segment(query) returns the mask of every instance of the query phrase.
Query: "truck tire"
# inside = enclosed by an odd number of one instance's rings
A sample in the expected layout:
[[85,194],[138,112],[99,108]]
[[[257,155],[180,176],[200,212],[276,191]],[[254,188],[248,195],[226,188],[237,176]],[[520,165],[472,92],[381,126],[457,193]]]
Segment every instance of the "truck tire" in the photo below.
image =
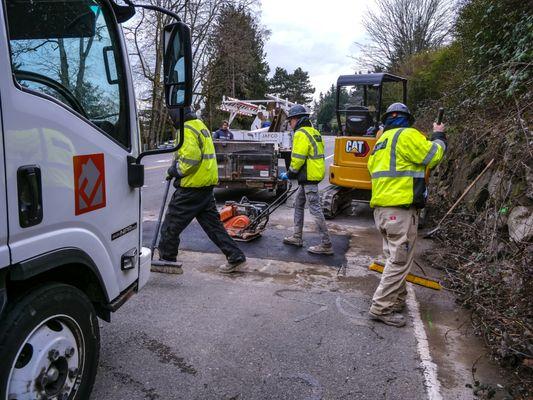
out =
[[100,342],[98,320],[93,306],[85,294],[73,286],[57,283],[50,283],[32,290],[10,303],[0,323],[0,358],[2,366],[0,370],[0,400],[52,399],[71,400],[79,400],[88,399],[94,384],[98,363]]

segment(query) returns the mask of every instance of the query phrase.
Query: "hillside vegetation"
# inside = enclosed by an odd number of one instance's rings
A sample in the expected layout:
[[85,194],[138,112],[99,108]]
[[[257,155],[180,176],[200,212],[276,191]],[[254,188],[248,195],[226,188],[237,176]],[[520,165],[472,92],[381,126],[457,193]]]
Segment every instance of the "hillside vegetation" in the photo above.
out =
[[472,0],[461,4],[451,43],[438,49],[412,55],[393,71],[409,78],[410,106],[415,109],[419,126],[427,131],[439,106],[445,107],[449,144],[446,160],[433,172],[429,208],[435,224],[488,164],[493,163],[468,193],[458,208],[443,222],[441,230],[436,234],[437,246],[426,259],[447,272],[449,288],[457,292],[458,302],[472,311],[473,324],[499,361],[514,370],[517,381],[511,392],[517,398],[527,398],[531,395],[533,355],[533,156],[533,136],[531,130],[532,103],[533,19],[531,2],[512,0],[508,1]]

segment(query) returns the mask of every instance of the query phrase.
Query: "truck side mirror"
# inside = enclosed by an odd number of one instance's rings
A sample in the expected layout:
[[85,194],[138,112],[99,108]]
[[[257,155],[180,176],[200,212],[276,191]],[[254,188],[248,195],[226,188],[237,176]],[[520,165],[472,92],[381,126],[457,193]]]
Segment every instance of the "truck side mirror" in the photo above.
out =
[[177,22],[165,26],[163,31],[164,55],[164,78],[166,105],[170,108],[189,107],[192,102],[192,62],[191,39],[191,32],[189,27],[183,22]]

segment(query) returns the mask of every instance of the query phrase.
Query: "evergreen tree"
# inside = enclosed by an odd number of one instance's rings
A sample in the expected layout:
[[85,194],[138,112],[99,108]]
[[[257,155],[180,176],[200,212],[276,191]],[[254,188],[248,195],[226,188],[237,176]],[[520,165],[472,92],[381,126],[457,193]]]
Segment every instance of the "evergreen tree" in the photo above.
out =
[[[336,89],[335,85],[331,85],[330,89],[324,94],[320,94],[318,102],[315,109],[317,122],[326,133],[337,129],[337,124],[335,110],[336,112]],[[340,106],[343,107],[349,101],[347,91],[343,89],[340,94]]]
[[299,104],[309,104],[312,100],[312,95],[315,91],[315,90],[310,81],[308,72],[304,71],[299,67],[291,74],[287,72],[284,68],[277,67],[273,76],[269,81],[269,93],[273,94]]
[[308,72],[304,71],[299,67],[293,72],[290,77],[290,97],[293,102],[300,104],[309,104],[312,100],[312,95],[315,91],[315,88],[311,84]]
[[275,72],[273,76],[269,81],[269,93],[280,97],[284,98],[288,97],[289,93],[289,81],[290,83],[289,75],[286,69],[280,67],[276,67]]
[[252,13],[245,6],[229,5],[224,7],[216,21],[213,35],[209,42],[210,61],[203,87],[205,98],[207,122],[211,128],[215,127],[228,116],[217,110],[223,95],[242,99],[264,98],[268,85],[267,76],[269,69],[265,60],[264,45],[264,38],[268,33],[261,29]]

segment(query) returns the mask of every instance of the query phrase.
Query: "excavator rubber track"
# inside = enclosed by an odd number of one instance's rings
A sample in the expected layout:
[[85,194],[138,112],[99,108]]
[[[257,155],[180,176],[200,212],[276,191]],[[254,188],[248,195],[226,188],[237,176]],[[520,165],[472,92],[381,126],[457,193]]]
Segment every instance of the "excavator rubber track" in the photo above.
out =
[[322,204],[324,216],[327,219],[332,219],[343,211],[351,205],[352,193],[354,189],[341,187],[333,185],[329,185],[322,193]]

